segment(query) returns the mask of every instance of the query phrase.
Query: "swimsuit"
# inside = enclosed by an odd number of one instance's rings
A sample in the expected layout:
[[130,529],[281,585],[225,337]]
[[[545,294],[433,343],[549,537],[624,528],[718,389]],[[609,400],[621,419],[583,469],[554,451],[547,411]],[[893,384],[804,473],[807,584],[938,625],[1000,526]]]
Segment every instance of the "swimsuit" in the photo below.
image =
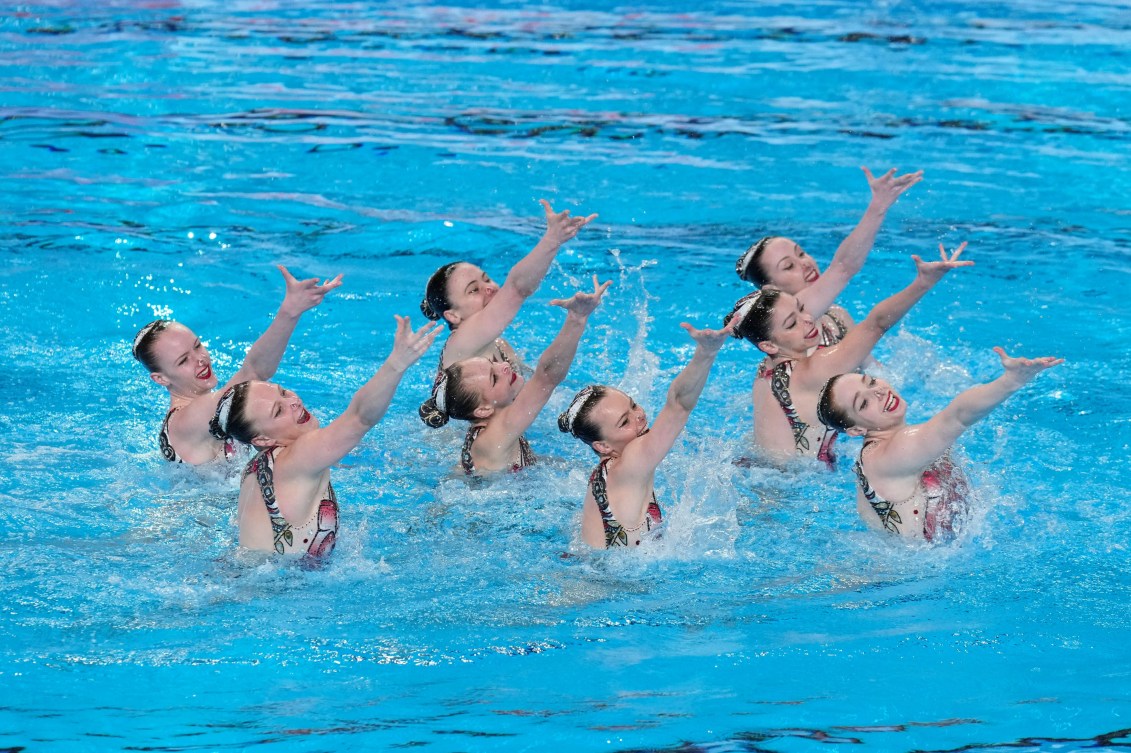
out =
[[[811,444],[807,435],[810,425],[802,421],[798,415],[789,392],[789,388],[793,367],[793,360],[786,360],[770,370],[759,366],[759,375],[769,379],[772,394],[783,410],[792,430],[797,454],[804,455],[810,450]],[[817,459],[823,462],[830,470],[834,470],[836,465],[835,444],[838,434],[836,430],[826,426],[818,444]]]
[[860,492],[878,517],[884,529],[894,533],[900,533],[899,526],[903,522],[895,506],[914,503],[913,512],[923,512],[923,538],[928,541],[953,539],[955,518],[965,510],[969,487],[964,473],[953,463],[948,452],[923,472],[914,492],[904,502],[893,503],[878,496],[871,487],[863,471],[862,460],[864,451],[877,440],[865,443],[855,464],[855,471]]
[[[183,461],[169,441],[168,436],[168,425],[171,417],[180,407],[169,410],[162,424],[158,437],[159,447],[162,455],[167,461],[177,463],[182,463]],[[232,459],[237,453],[237,447],[233,439],[229,438],[223,442],[223,455],[225,459]]]
[[829,311],[819,318],[817,323],[820,334],[818,348],[828,347],[839,343],[845,336],[848,330],[845,324]]
[[327,496],[321,500],[314,515],[300,526],[293,526],[282,516],[277,505],[274,492],[273,465],[274,446],[261,452],[249,462],[244,471],[245,476],[254,474],[271,521],[275,551],[281,554],[299,552],[309,557],[318,558],[329,555],[335,545],[338,526],[338,504],[331,484],[327,481]]
[[643,523],[633,528],[626,528],[617,521],[610,508],[607,496],[607,465],[610,459],[606,457],[591,474],[589,485],[601,516],[607,549],[616,546],[629,546],[628,533],[634,533],[644,527],[646,531],[650,531],[662,522],[662,513],[655,496],[654,490]]
[[[471,453],[472,446],[480,433],[487,425],[470,426],[461,451],[461,467],[468,476],[476,473]],[[533,453],[529,444],[523,435],[518,440],[520,457],[518,462],[512,466],[511,471],[516,472],[536,462],[536,457]]]

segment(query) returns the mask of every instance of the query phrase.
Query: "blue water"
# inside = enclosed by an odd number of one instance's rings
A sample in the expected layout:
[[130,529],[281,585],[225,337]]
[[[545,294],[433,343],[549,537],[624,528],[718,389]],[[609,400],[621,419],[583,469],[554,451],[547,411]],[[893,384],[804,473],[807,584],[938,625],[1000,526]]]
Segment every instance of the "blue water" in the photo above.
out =
[[[10,4],[0,16],[0,359],[0,733],[0,750],[625,750],[708,751],[1113,750],[1131,748],[1127,471],[1131,214],[1131,17],[1124,2],[744,2],[463,6],[253,1],[61,2]],[[825,263],[868,202],[860,165],[927,172],[891,212],[871,260],[841,301],[857,316],[912,277],[908,255],[967,240],[977,267],[950,275],[877,351],[919,418],[1000,369],[990,347],[1068,358],[972,431],[959,444],[978,492],[971,528],[956,545],[924,550],[873,534],[856,519],[850,475],[736,466],[749,435],[753,349],[735,341],[723,351],[698,409],[657,480],[668,523],[664,541],[647,551],[593,555],[576,543],[578,509],[593,455],[557,432],[552,419],[575,389],[593,380],[626,386],[653,416],[673,375],[692,352],[678,322],[716,323],[746,289],[732,272],[736,254],[764,232],[793,236]],[[130,357],[128,339],[154,316],[175,316],[207,339],[220,376],[229,375],[282,297],[274,262],[305,275],[345,273],[345,286],[302,322],[277,381],[297,391],[324,421],[336,415],[389,350],[395,313],[415,313],[427,274],[453,257],[478,261],[499,278],[540,236],[538,197],[601,217],[565,250],[507,337],[533,361],[561,322],[547,303],[597,274],[615,281],[564,387],[529,436],[547,462],[521,476],[474,491],[451,474],[459,429],[426,430],[413,410],[430,384],[431,360],[408,374],[389,415],[335,473],[344,530],[330,566],[314,572],[235,548],[234,480],[166,466],[153,440],[167,400]]]

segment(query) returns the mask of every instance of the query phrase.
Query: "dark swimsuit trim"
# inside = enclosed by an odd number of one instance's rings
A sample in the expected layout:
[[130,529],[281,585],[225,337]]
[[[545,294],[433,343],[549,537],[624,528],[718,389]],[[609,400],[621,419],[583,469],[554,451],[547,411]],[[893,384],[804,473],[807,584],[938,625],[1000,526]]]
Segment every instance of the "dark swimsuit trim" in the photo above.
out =
[[[629,546],[628,533],[639,530],[640,526],[627,530],[613,515],[607,498],[607,465],[610,459],[606,457],[592,472],[589,482],[595,502],[601,515],[606,547]],[[644,521],[641,525],[646,527],[646,531],[650,531],[662,522],[662,513],[653,490],[652,499],[648,506]]]
[[[262,451],[248,463],[244,472],[245,476],[254,474],[271,521],[275,551],[280,554],[285,553],[287,548],[294,546],[294,534],[292,526],[282,515],[278,507],[274,491],[273,468],[273,454],[276,448],[272,447]],[[316,531],[310,542],[305,554],[313,556],[326,556],[333,550],[336,538],[338,506],[332,484],[327,482],[327,497],[322,500],[316,513],[317,517]],[[333,519],[332,528],[323,528],[323,517],[329,517],[331,512]]]
[[[171,417],[179,408],[172,408],[167,412],[158,435],[158,440],[159,448],[163,458],[169,462],[178,463],[184,463],[183,459],[179,456],[169,441],[168,436],[168,427]],[[223,442],[225,459],[232,459],[237,453],[237,448],[233,440],[229,438]]]
[[[789,389],[793,366],[793,360],[788,360],[779,364],[770,371],[761,370],[770,381],[771,392],[785,414],[793,433],[796,452],[801,453],[809,451],[810,443],[805,435],[810,425],[800,419],[792,400]],[[820,441],[817,456],[830,470],[834,470],[836,465],[836,456],[833,448],[838,435],[838,431],[826,426]]]
[[[477,472],[471,454],[472,446],[481,432],[487,426],[483,425],[477,425],[469,428],[462,447],[460,461],[462,469],[466,475],[472,475]],[[518,441],[520,453],[519,461],[511,467],[512,472],[516,472],[526,467],[536,463],[536,457],[524,436],[520,436]]]

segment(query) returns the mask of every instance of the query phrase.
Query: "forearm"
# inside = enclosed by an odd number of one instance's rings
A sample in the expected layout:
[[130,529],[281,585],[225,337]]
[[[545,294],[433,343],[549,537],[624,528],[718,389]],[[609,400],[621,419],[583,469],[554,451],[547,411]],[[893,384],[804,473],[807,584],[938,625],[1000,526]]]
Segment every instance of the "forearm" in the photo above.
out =
[[386,360],[370,380],[356,393],[347,410],[355,414],[360,422],[370,429],[379,422],[386,412],[406,370],[397,364],[392,363],[391,358]]
[[586,327],[587,317],[582,317],[574,313],[570,312],[557,336],[543,353],[538,362],[536,370],[547,382],[555,385],[560,384],[567,374],[575,357],[579,341]]
[[543,235],[533,250],[529,253],[512,268],[505,281],[504,286],[510,286],[518,294],[524,298],[529,297],[538,289],[559,249],[560,244],[555,237],[551,237],[548,233]]
[[967,428],[985,417],[1026,384],[1007,373],[991,382],[973,387],[959,394],[948,407],[954,419]]
[[690,362],[673,381],[669,389],[667,400],[668,405],[689,412],[693,409],[697,402],[708,378],[712,365],[717,355],[717,351],[711,352],[706,351],[702,346],[698,346]]
[[836,251],[827,271],[849,278],[859,272],[873,247],[876,236],[885,219],[888,207],[873,198],[858,224],[839,246]]
[[251,373],[251,378],[269,380],[276,372],[301,315],[292,313],[282,306],[267,329],[252,345],[245,358],[243,369]]

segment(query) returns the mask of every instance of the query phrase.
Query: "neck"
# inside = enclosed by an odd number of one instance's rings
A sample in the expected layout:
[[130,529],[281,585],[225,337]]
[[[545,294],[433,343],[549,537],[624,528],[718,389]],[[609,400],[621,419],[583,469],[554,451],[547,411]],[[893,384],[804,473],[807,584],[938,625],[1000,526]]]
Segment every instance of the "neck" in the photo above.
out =
[[183,404],[191,402],[197,398],[210,393],[212,390],[208,390],[197,393],[187,393],[180,391],[176,391],[171,388],[168,388],[172,404],[181,403]]
[[882,429],[871,429],[867,430],[864,436],[865,442],[874,441],[886,442],[902,431],[906,426],[906,422],[893,427]]

